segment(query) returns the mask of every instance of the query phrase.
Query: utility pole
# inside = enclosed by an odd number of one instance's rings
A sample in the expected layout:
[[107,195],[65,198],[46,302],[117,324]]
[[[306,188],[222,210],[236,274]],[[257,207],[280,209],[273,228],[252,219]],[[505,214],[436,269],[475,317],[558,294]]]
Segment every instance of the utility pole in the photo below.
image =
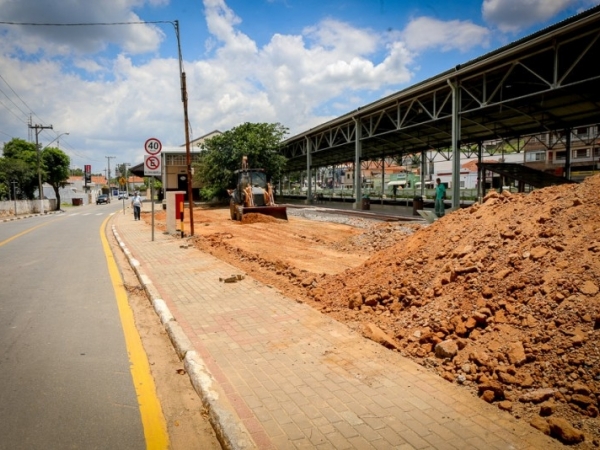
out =
[[29,129],[35,129],[36,141],[37,158],[38,180],[38,187],[40,203],[40,213],[42,214],[44,213],[43,204],[43,194],[41,176],[40,146],[38,139],[39,133],[44,129],[53,129],[52,125],[47,126],[39,125],[40,124],[33,125],[29,124]]
[[124,170],[125,174],[125,184],[127,196],[129,197],[129,181],[128,170],[128,166],[132,166],[131,165],[130,163],[123,163]]
[[15,216],[17,216],[18,215],[17,210],[17,202],[16,189],[16,185],[19,183],[16,181],[11,181],[11,182],[13,186],[13,194],[15,209]]
[[186,75],[183,69],[183,63],[181,49],[179,27],[179,21],[175,20],[173,24],[175,29],[177,39],[179,59],[180,80],[182,100],[184,113],[184,124],[185,132],[186,154],[187,178],[187,187],[189,207],[190,223],[190,235],[194,237],[194,222],[193,211],[194,203],[193,198],[191,157],[189,133],[188,104],[186,81]]
[[115,157],[110,156],[106,156],[108,162],[107,169],[108,167],[107,174],[108,174],[107,181],[109,193],[108,195],[109,199],[109,203],[112,193],[110,186],[110,173],[111,175],[110,166],[110,159],[114,159]]

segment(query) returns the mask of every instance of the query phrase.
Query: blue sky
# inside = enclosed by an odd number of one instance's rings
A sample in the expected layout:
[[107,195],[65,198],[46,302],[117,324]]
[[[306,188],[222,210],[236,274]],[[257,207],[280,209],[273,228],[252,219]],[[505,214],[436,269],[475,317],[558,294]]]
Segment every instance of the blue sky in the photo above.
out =
[[[290,129],[291,136],[496,49],[600,3],[600,0],[465,0],[461,1],[371,0],[104,0],[95,3],[87,0],[0,0],[0,22],[62,24],[179,21],[182,53],[186,75],[192,139],[217,129],[223,131],[245,122],[279,122]],[[14,137],[29,139],[28,119],[31,114],[33,124],[52,125],[54,130],[45,130],[38,135],[43,147],[60,135],[60,148],[71,157],[73,168],[91,164],[94,173],[103,172],[111,155],[111,164],[127,162],[134,165],[143,161],[143,144],[150,136],[160,139],[165,147],[175,147],[185,142],[175,33],[171,23],[149,24],[130,25],[40,26],[0,24],[0,135],[3,143]]]

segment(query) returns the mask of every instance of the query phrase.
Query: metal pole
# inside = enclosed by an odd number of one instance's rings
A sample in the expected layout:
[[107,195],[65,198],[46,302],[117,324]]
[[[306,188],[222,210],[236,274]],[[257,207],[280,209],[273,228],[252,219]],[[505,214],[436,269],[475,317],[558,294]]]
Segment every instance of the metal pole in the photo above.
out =
[[17,216],[17,203],[16,190],[16,186],[17,182],[15,181],[10,182],[13,184],[13,195],[15,207],[15,216]]
[[108,176],[107,181],[109,194],[108,192],[108,198],[109,204],[111,199],[112,193],[112,191],[110,183],[110,173],[111,175],[110,166],[110,159],[114,159],[115,157],[110,156],[106,156],[108,163],[108,170],[107,172]]
[[128,163],[124,163],[125,169],[125,184],[127,197],[129,197],[129,183],[128,170],[128,166],[132,165]]
[[382,157],[382,170],[381,193],[381,205],[385,204],[384,203],[384,196],[385,192],[384,188],[385,182],[385,153]]
[[152,228],[151,235],[151,240],[154,241],[154,190],[154,180],[152,176],[151,183],[151,224],[152,222],[151,230]]
[[44,214],[43,199],[43,193],[41,177],[40,149],[37,136],[38,136],[36,132],[36,139],[37,157],[38,179],[38,191],[40,203],[40,214]]
[[177,39],[179,62],[180,77],[182,98],[184,113],[185,141],[186,141],[186,156],[188,192],[188,199],[190,215],[190,236],[194,236],[193,199],[191,160],[189,133],[189,125],[187,103],[186,76],[184,71],[183,73],[182,62],[182,57],[180,41],[179,25],[179,21],[175,19],[174,24]]

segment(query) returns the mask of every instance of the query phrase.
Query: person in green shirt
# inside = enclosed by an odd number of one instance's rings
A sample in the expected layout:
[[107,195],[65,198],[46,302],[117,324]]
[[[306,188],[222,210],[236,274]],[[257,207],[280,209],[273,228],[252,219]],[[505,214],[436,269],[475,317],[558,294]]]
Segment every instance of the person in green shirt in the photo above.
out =
[[437,186],[436,184],[435,207],[435,213],[437,217],[443,217],[445,213],[445,209],[444,200],[446,197],[446,188],[444,184],[442,184],[440,178],[437,178],[436,180]]

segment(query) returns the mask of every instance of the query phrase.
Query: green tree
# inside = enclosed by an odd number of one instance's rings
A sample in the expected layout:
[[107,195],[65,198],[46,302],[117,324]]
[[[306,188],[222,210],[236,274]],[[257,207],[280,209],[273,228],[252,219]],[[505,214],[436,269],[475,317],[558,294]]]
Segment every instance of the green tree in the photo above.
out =
[[11,181],[16,181],[19,189],[21,198],[29,199],[33,199],[35,192],[38,187],[37,153],[35,144],[26,141],[22,139],[14,138],[3,146],[3,156],[0,160],[0,179],[4,185],[10,185]]
[[289,129],[278,123],[245,123],[241,125],[205,141],[201,146],[202,151],[199,162],[194,165],[194,179],[201,187],[202,198],[208,199],[217,196],[225,197],[227,188],[232,187],[235,183],[235,171],[241,168],[242,157],[247,155],[249,168],[263,168],[272,181],[279,179],[287,160],[277,152]]
[[56,204],[56,210],[60,210],[60,188],[64,188],[67,184],[69,173],[70,160],[69,156],[57,148],[50,147],[44,149],[41,154],[42,165],[43,167],[42,180],[53,187],[57,201]]

